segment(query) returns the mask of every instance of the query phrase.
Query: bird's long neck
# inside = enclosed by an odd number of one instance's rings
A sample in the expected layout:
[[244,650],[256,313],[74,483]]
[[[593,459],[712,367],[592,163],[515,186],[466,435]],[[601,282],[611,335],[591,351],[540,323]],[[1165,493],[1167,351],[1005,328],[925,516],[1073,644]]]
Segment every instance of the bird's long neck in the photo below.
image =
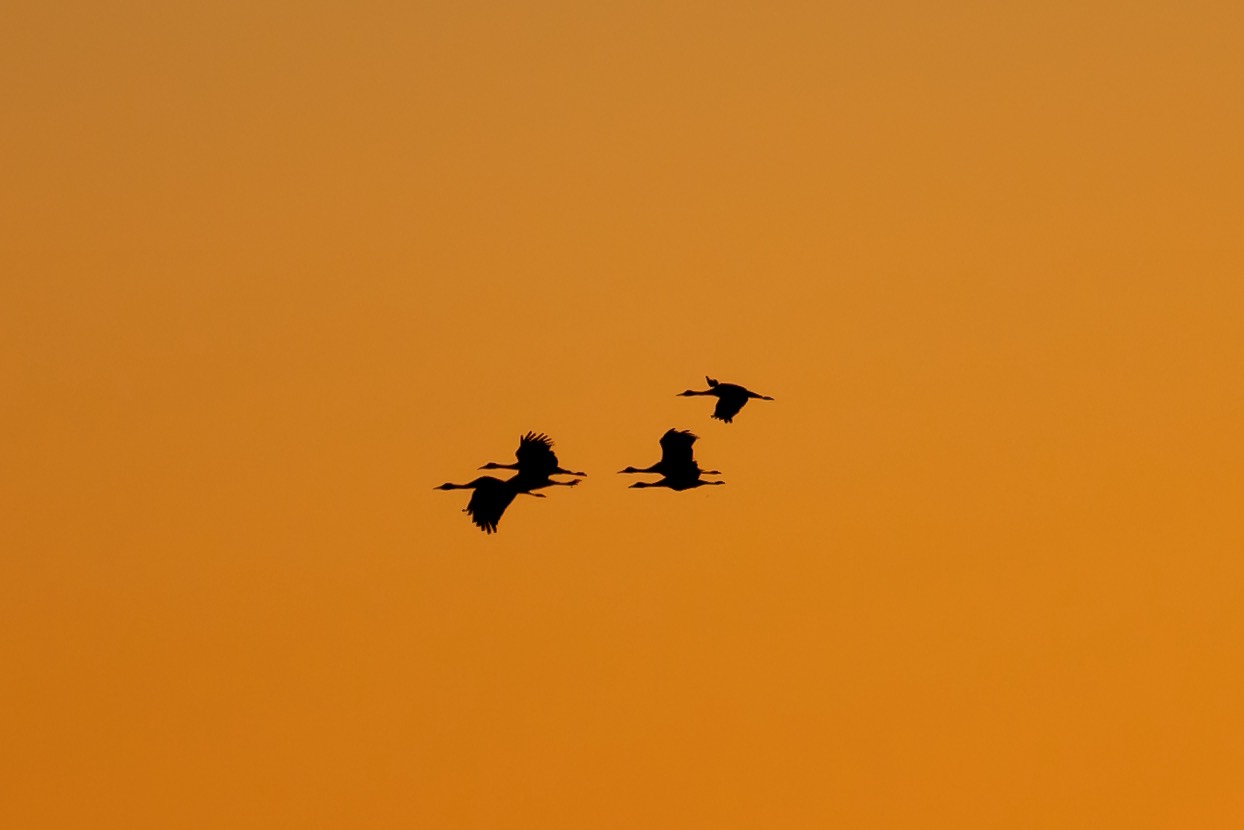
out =
[[655,473],[660,471],[657,468],[658,465],[654,465],[647,468],[641,469],[630,466],[620,471],[620,473]]
[[515,470],[519,469],[519,465],[517,463],[507,464],[503,464],[495,462],[490,462],[484,465],[479,469],[510,469]]

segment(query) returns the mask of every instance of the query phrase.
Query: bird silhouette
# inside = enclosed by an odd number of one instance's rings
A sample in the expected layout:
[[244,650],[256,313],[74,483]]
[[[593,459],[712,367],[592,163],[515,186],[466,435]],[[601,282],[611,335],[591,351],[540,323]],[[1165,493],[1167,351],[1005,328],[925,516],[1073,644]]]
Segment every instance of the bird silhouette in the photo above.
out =
[[586,473],[567,470],[560,466],[556,454],[552,451],[553,442],[544,434],[529,432],[520,438],[520,443],[515,453],[516,462],[512,464],[505,464],[490,462],[479,468],[488,470],[501,469],[517,470],[518,474],[510,480],[519,492],[527,492],[552,485],[573,486],[579,484],[578,480],[566,482],[553,480],[552,475],[566,475],[585,478]]
[[716,380],[706,376],[709,389],[701,391],[687,389],[678,396],[691,396],[710,395],[718,398],[712,417],[729,424],[749,399],[774,400],[772,397],[758,394],[736,384],[720,383]]
[[536,497],[544,498],[543,494],[533,493],[520,489],[516,482],[517,476],[504,480],[491,476],[482,476],[464,484],[445,483],[433,488],[441,490],[472,489],[473,493],[464,512],[468,513],[474,524],[488,534],[495,532],[502,516],[517,494],[522,493]]
[[703,480],[702,475],[721,475],[717,470],[703,471],[694,459],[692,446],[698,438],[689,431],[670,429],[661,437],[662,459],[647,469],[638,469],[630,466],[619,473],[660,473],[663,477],[655,482],[638,482],[629,486],[633,488],[666,487],[677,491],[681,491],[707,485],[718,485],[726,482]]
[[[659,480],[655,482],[637,482],[631,485],[630,488],[641,488],[664,487],[677,491],[682,491],[708,485],[721,485],[726,482],[719,480],[708,481],[701,478],[703,472],[693,463],[692,467],[683,469],[673,473],[666,474]],[[707,474],[714,474],[711,470]]]
[[[662,449],[662,457],[658,462],[646,468],[627,467],[618,473],[647,473],[674,474],[687,469],[695,464],[693,456],[693,445],[699,438],[688,430],[668,429],[659,442]],[[705,474],[720,475],[719,471],[701,471]]]

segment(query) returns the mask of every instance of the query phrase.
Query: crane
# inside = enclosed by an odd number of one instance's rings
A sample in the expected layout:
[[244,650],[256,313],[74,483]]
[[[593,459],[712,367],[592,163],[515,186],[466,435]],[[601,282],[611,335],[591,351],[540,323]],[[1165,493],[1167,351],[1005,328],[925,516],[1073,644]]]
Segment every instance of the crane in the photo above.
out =
[[774,400],[772,397],[758,394],[739,385],[728,383],[721,383],[715,379],[705,376],[709,389],[701,391],[687,389],[677,396],[698,396],[709,395],[717,397],[717,403],[711,417],[727,423],[732,423],[732,421],[749,399]]

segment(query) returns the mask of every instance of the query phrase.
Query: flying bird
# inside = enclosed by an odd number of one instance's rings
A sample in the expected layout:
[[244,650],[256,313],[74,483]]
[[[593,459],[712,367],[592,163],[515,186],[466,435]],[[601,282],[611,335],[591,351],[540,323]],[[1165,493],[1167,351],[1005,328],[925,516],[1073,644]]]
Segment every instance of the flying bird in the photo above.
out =
[[664,475],[661,479],[655,482],[637,482],[631,485],[630,488],[641,488],[664,487],[677,491],[682,491],[708,485],[721,485],[726,482],[719,480],[705,480],[701,478],[701,474],[713,474],[713,471],[702,471],[693,463],[692,467],[680,470],[676,472]]
[[566,482],[553,480],[551,475],[566,475],[585,478],[586,473],[567,470],[561,467],[556,455],[552,449],[553,443],[547,435],[529,432],[520,438],[520,443],[515,453],[516,462],[512,464],[505,464],[490,462],[479,468],[488,470],[501,469],[517,470],[518,474],[510,479],[519,492],[527,492],[552,485],[573,486],[579,484],[578,480]]
[[703,471],[694,459],[692,446],[699,438],[689,431],[670,429],[661,437],[662,459],[648,468],[642,469],[627,467],[619,473],[660,473],[663,477],[655,482],[638,482],[629,486],[633,488],[666,487],[678,491],[690,489],[706,485],[718,485],[726,482],[704,480],[701,475],[721,475],[717,470]]
[[691,396],[710,395],[718,398],[712,417],[729,424],[749,399],[774,400],[772,397],[758,394],[736,384],[720,383],[716,380],[706,376],[706,380],[709,387],[707,390],[699,391],[687,389],[678,396]]
[[[527,491],[519,490],[515,483],[516,476],[510,479],[504,480],[489,476],[482,476],[464,484],[445,483],[433,488],[441,490],[472,489],[473,493],[464,512],[468,513],[474,524],[488,534],[495,532],[502,515],[518,493]],[[528,495],[544,498],[543,494],[528,493]]]
[[[647,473],[674,474],[695,464],[693,456],[693,445],[699,437],[687,430],[669,429],[660,440],[662,455],[660,460],[647,468],[626,467],[619,473]],[[705,474],[719,475],[719,471],[701,471]]]

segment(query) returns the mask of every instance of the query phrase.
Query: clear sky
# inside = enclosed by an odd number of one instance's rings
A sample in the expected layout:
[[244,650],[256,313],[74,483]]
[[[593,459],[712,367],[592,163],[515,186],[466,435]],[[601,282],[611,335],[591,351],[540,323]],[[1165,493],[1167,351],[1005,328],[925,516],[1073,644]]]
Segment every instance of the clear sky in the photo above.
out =
[[[17,828],[1129,828],[1244,827],[1244,387],[1244,5],[1225,2],[479,2],[17,2],[0,11],[0,541],[0,825]],[[550,433],[566,466],[590,473],[581,486],[514,504],[490,538],[460,513],[468,494],[431,489],[511,456],[523,431]],[[697,431],[699,459],[729,483],[686,493],[628,489],[616,469],[651,464],[668,427]],[[675,397],[709,375],[769,394],[728,426],[708,419],[711,399]]]

